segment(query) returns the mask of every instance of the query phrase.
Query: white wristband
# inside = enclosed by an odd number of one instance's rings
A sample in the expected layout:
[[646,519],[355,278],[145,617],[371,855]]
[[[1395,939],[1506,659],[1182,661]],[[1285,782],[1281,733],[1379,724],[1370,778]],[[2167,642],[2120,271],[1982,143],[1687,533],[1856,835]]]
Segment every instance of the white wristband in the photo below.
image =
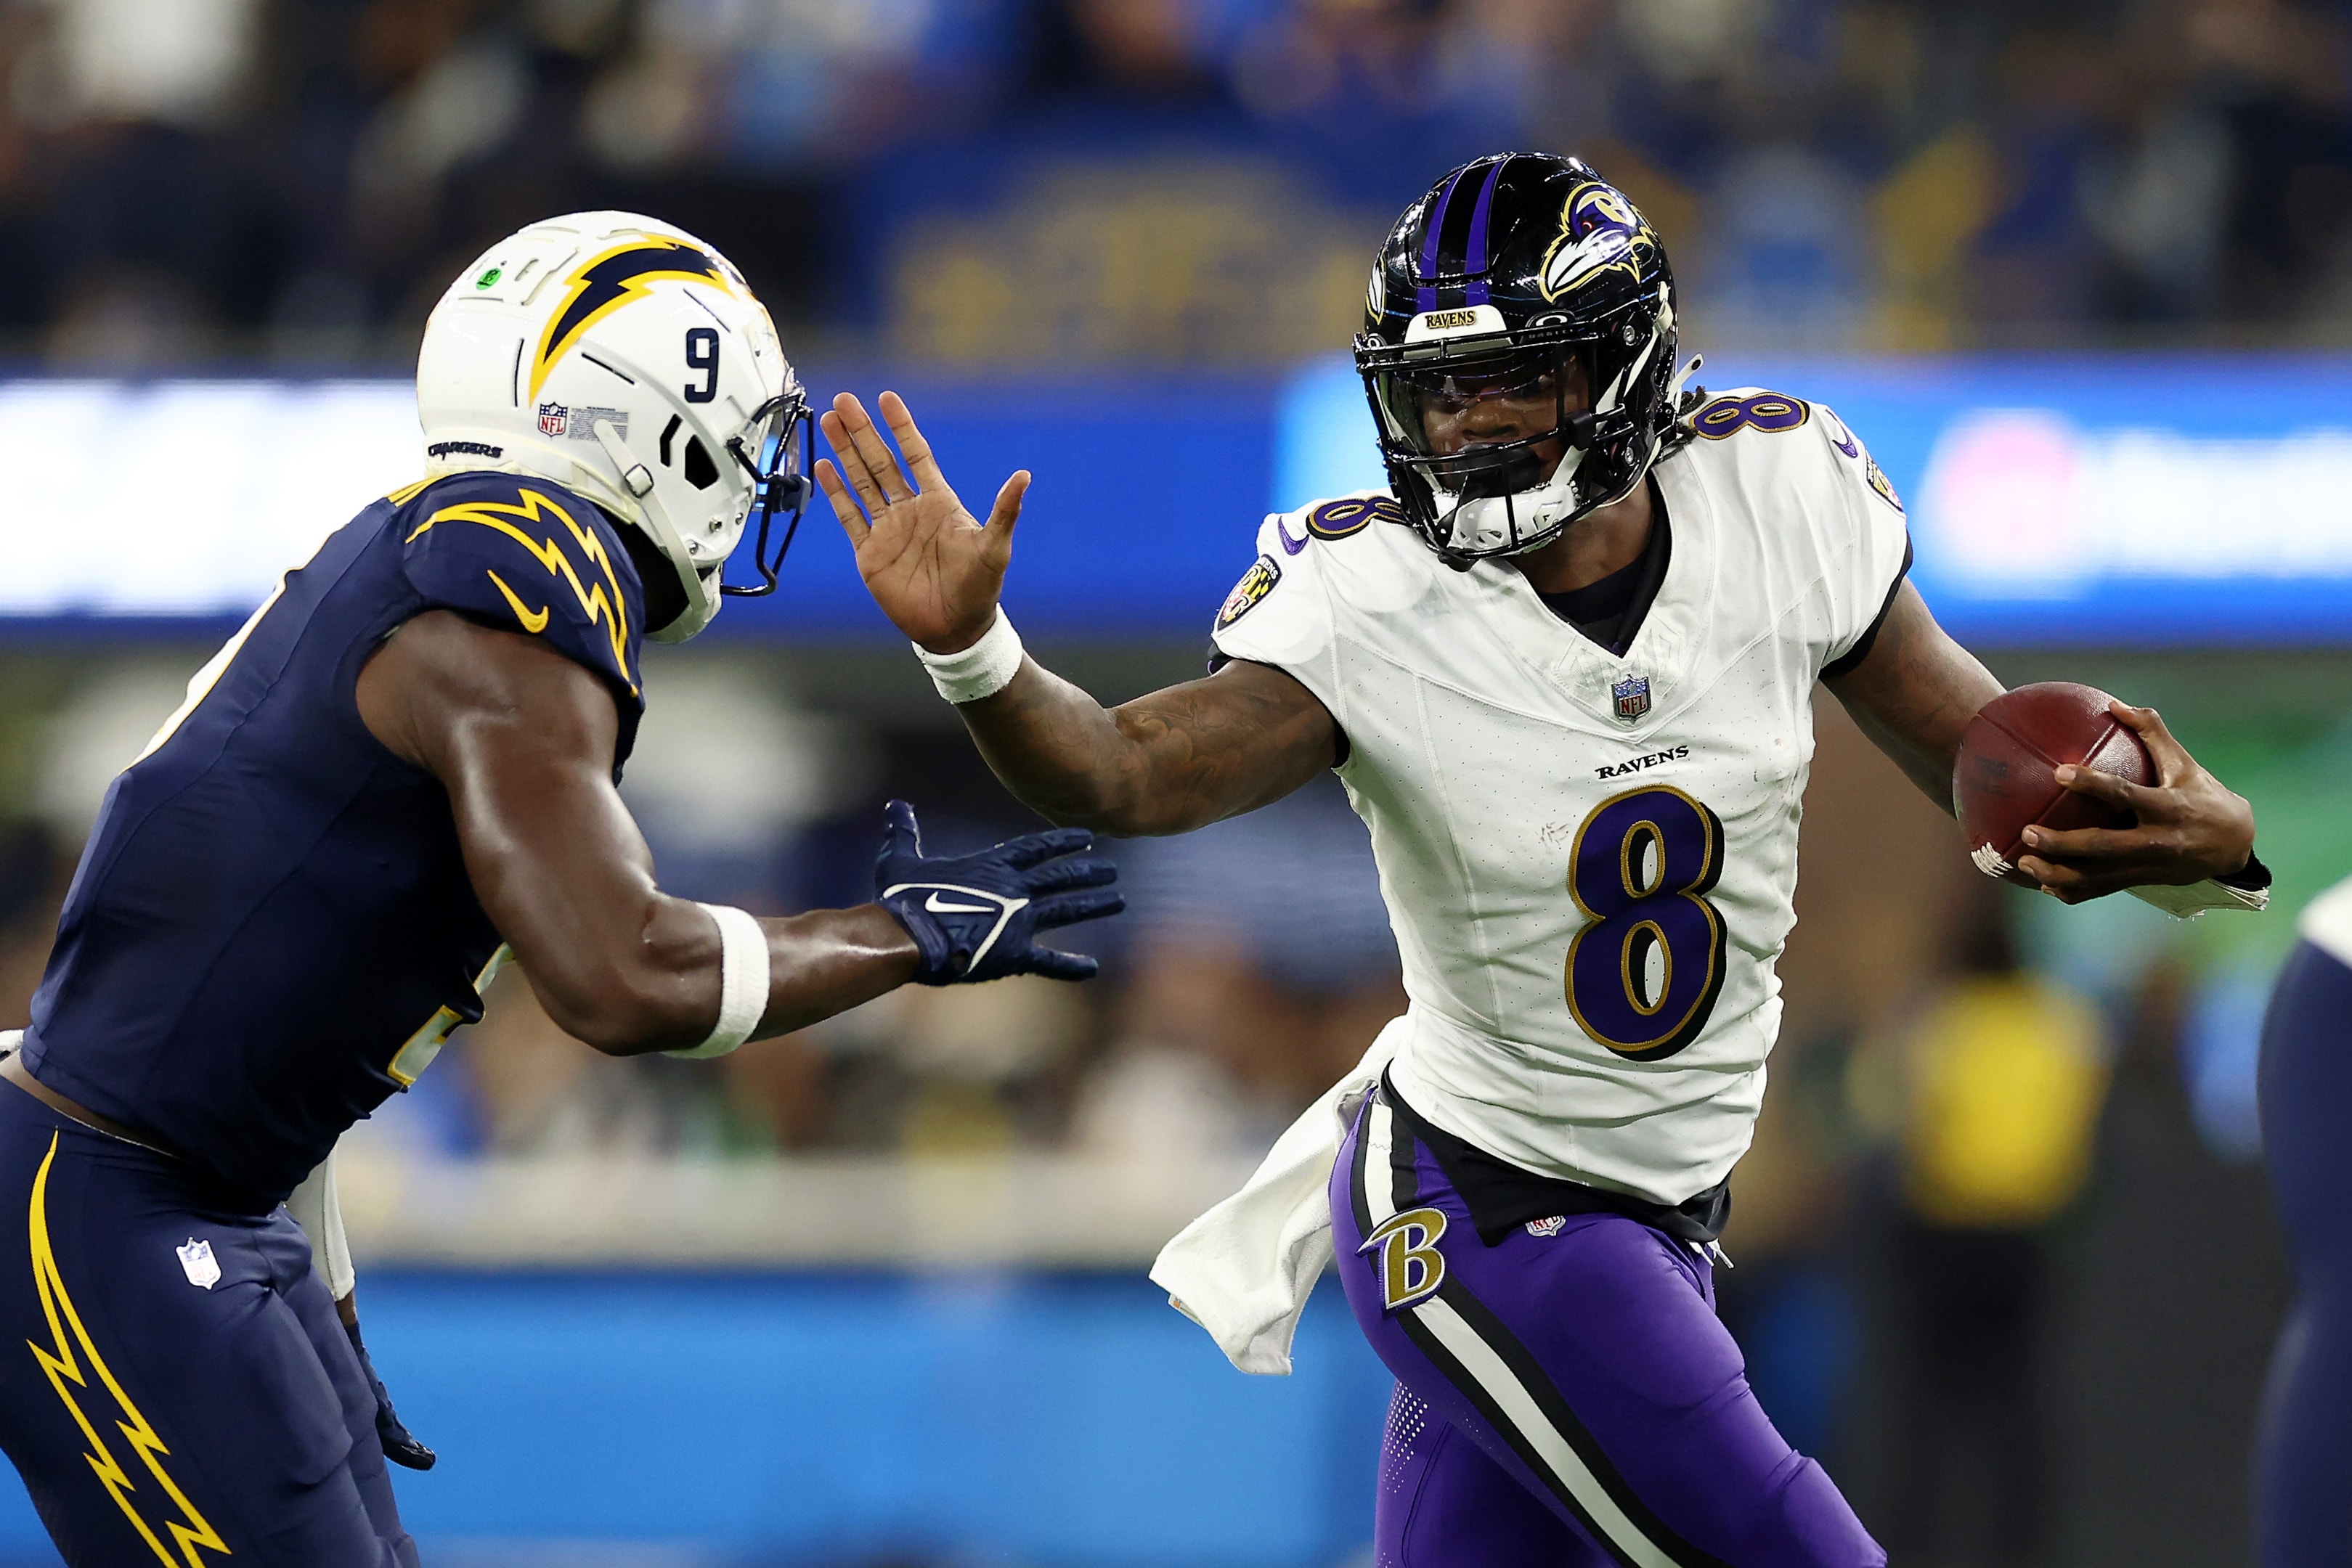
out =
[[709,1035],[698,1046],[663,1053],[674,1057],[699,1060],[722,1056],[735,1050],[747,1040],[767,1010],[770,988],[770,958],[766,935],[756,918],[739,907],[702,904],[717,924],[721,944],[721,990],[719,1018]]
[[916,643],[915,650],[941,695],[951,704],[969,704],[993,695],[1009,684],[1020,669],[1024,654],[1022,641],[1000,605],[989,630],[970,647],[950,655],[934,654]]

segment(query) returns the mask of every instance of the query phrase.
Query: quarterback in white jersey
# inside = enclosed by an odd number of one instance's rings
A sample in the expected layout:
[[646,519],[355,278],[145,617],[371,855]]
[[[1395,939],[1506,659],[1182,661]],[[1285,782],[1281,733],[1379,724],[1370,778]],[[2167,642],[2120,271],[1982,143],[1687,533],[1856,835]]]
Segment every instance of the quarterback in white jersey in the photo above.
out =
[[[1945,809],[1962,728],[2000,685],[1938,629],[1913,587],[1901,505],[1857,439],[1830,410],[1773,391],[1690,394],[1675,364],[1675,299],[1663,244],[1626,197],[1575,159],[1508,153],[1455,169],[1403,214],[1380,252],[1355,351],[1392,486],[1266,520],[1253,563],[1216,617],[1212,675],[1108,710],[1029,658],[996,602],[1027,474],[1007,480],[983,528],[961,507],[900,399],[881,399],[904,468],[854,398],[823,420],[836,459],[817,471],[877,601],[910,638],[998,776],[1046,817],[1123,834],[1179,832],[1270,802],[1332,767],[1369,827],[1411,1001],[1351,1074],[1283,1137],[1249,1186],[1172,1241],[1152,1273],[1246,1371],[1286,1371],[1289,1332],[1313,1280],[1334,1256],[1358,1323],[1398,1378],[1374,1515],[1382,1568],[1574,1563],[1861,1565],[1885,1560],[1818,1465],[1792,1452],[1756,1406],[1737,1349],[1714,1315],[1711,1255],[1759,1103],[1780,1010],[1774,966],[1790,929],[1814,687],[1826,683],[1880,746]],[[2137,829],[2030,836],[2023,873],[2070,903],[2141,883],[2263,883],[2249,809],[2190,759],[2149,711],[2117,707],[2158,763],[2146,789],[2072,769],[2069,787],[2130,808]]]
[[1645,617],[1622,653],[1594,642],[1553,612],[1519,571],[1453,571],[1408,528],[1385,494],[1330,501],[1265,523],[1254,578],[1213,633],[1220,654],[1282,668],[1315,694],[1349,742],[1339,775],[1369,828],[1413,1009],[1391,1072],[1399,1092],[1433,1123],[1526,1169],[1676,1204],[1722,1181],[1747,1148],[1780,1012],[1775,965],[1792,924],[1800,803],[1812,747],[1811,694],[1819,677],[1871,631],[1906,563],[1904,517],[1862,449],[1829,410],[1753,392],[1707,402],[1710,429],[1654,471],[1672,536],[1671,556]]

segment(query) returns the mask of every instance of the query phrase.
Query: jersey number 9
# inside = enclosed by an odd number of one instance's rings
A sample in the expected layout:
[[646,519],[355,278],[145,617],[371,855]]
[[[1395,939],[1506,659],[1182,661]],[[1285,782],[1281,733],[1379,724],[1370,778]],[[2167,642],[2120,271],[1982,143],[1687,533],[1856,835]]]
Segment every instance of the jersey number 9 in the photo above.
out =
[[1720,914],[1704,895],[1716,885],[1721,868],[1723,828],[1712,810],[1678,789],[1654,785],[1613,797],[1593,809],[1578,831],[1570,855],[1568,887],[1588,922],[1571,941],[1565,966],[1566,1000],[1579,1026],[1594,1040],[1633,1061],[1655,1061],[1675,1054],[1698,1037],[1713,1010],[1723,981],[1726,931]]
[[719,340],[718,331],[709,328],[695,328],[686,330],[684,343],[685,362],[688,369],[704,372],[705,380],[701,386],[687,385],[682,390],[686,401],[692,403],[707,403],[714,401],[718,388],[719,359]]

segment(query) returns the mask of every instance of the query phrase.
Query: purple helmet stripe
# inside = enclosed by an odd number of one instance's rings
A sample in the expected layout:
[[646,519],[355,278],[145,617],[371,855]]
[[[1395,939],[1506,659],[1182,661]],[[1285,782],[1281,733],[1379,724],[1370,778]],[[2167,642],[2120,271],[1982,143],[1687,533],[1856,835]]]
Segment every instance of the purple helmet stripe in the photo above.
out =
[[1436,278],[1442,233],[1451,199],[1459,184],[1461,172],[1457,171],[1447,182],[1427,220],[1426,235],[1418,270],[1417,305],[1424,312],[1437,308]]
[[1475,202],[1468,238],[1465,274],[1477,277],[1486,273],[1490,263],[1487,249],[1488,223],[1493,195],[1501,172],[1508,160],[1505,158],[1496,161],[1489,168]]

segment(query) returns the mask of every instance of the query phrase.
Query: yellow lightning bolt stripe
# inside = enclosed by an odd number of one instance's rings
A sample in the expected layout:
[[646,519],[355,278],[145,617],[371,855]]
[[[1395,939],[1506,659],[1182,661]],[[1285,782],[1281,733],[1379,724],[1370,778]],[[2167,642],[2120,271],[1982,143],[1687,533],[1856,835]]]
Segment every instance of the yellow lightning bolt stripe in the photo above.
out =
[[426,477],[390,492],[383,499],[397,507],[404,505],[436,480]]
[[[534,401],[556,361],[593,326],[624,305],[650,292],[646,286],[655,280],[672,279],[707,283],[734,293],[721,268],[699,250],[677,241],[639,235],[608,247],[576,267],[567,280],[566,293],[551,314],[534,358],[529,401]],[[699,267],[667,268],[654,267],[618,280],[603,280],[616,289],[615,295],[565,328],[560,340],[554,335],[573,304],[598,281],[590,275],[603,263],[632,251],[675,251],[706,264]]]
[[[54,1350],[27,1340],[28,1347],[83,1435],[89,1449],[84,1458],[138,1534],[165,1568],[205,1568],[200,1549],[232,1556],[231,1549],[158,1462],[171,1452],[130,1398],[96,1349],[67,1291],[51,1246],[46,1215],[46,1185],[58,1150],[59,1134],[55,1134],[33,1186],[28,1221],[34,1277]],[[127,1418],[113,1423],[184,1520],[165,1521],[164,1528],[177,1550],[176,1556],[142,1516],[130,1496],[137,1485],[111,1451],[69,1387],[89,1390],[85,1363]]]
[[[494,529],[514,539],[546,569],[567,582],[591,624],[604,626],[617,666],[634,694],[639,687],[628,666],[626,624],[621,607],[625,600],[609,556],[595,533],[574,519],[568,510],[535,489],[518,487],[519,505],[485,501],[460,503],[436,511],[406,537],[405,545],[442,522],[468,522]],[[519,525],[545,525],[549,513],[561,523],[604,580],[592,588],[584,584],[553,534],[536,540]],[[536,633],[546,624],[546,611],[534,627],[513,592],[492,573],[492,579],[530,630]]]

